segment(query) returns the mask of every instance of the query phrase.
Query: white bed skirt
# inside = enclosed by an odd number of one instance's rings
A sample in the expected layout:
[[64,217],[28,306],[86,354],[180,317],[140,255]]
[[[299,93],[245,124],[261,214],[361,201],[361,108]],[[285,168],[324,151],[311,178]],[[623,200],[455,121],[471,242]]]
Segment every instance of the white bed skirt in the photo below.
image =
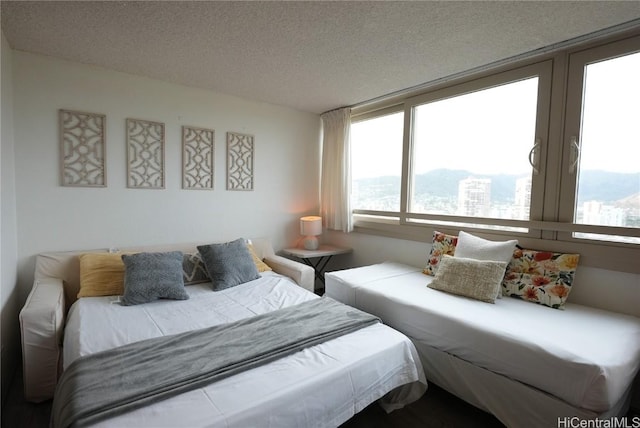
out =
[[617,404],[606,412],[601,414],[577,408],[542,391],[477,366],[444,352],[413,340],[414,344],[418,350],[428,381],[432,382],[469,403],[492,414],[509,428],[543,428],[569,425],[558,425],[559,418],[606,419],[625,414],[630,406],[632,385]]

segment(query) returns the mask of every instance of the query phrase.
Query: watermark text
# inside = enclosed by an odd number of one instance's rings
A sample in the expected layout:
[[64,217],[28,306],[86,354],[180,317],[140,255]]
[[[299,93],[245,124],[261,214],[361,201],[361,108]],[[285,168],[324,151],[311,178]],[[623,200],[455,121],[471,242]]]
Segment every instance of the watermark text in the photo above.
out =
[[635,416],[631,417],[614,417],[606,419],[582,419],[578,417],[559,417],[558,419],[557,428],[640,428],[640,416]]

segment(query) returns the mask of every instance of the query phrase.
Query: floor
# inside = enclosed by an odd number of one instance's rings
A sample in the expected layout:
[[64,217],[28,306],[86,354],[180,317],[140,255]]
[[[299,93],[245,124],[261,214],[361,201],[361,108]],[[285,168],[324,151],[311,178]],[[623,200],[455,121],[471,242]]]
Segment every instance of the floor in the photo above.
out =
[[[392,428],[396,427],[409,428],[460,428],[464,427],[485,428],[498,428],[504,426],[490,415],[466,403],[434,385],[430,384],[427,392],[421,399],[402,409],[387,414],[375,403],[370,406],[345,423],[339,428]],[[29,403],[24,400],[23,392],[22,373],[17,373],[12,383],[6,403],[2,410],[2,427],[37,428],[48,428],[51,408],[51,401],[38,404]]]
[[48,428],[49,420],[51,409],[51,400],[39,404],[29,403],[24,400],[22,376],[21,369],[14,376],[6,400],[3,404],[2,411],[2,428]]
[[419,400],[399,410],[387,414],[375,403],[356,415],[339,428],[393,428],[397,427],[408,428],[460,428],[464,427],[483,428],[501,428],[505,426],[491,415],[482,411],[450,394],[434,384],[430,383],[426,394]]

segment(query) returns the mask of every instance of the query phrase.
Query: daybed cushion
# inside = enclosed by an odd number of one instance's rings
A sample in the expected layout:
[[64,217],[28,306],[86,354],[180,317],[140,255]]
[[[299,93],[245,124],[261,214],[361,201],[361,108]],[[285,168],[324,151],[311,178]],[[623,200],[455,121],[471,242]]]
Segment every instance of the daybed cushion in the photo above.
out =
[[547,392],[576,407],[602,412],[614,406],[625,393],[640,364],[640,320],[634,317],[568,303],[565,311],[556,311],[517,299],[499,299],[492,305],[433,290],[425,286],[432,278],[422,274],[419,268],[396,263],[384,263],[345,271],[326,272],[326,295],[378,316],[387,324],[406,334],[415,341],[454,355],[463,360]]

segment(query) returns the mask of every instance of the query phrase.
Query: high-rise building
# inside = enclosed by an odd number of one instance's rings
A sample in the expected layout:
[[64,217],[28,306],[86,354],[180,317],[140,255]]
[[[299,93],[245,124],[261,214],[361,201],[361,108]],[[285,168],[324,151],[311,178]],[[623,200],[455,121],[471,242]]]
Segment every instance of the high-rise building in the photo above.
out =
[[514,203],[514,218],[521,220],[530,220],[531,181],[531,176],[516,179]]
[[470,178],[459,181],[458,188],[458,214],[465,216],[488,217],[490,212],[491,198],[491,179],[487,178]]
[[605,225],[612,226],[624,226],[626,217],[624,210],[610,205],[605,205],[599,201],[588,201],[583,203],[582,214],[582,222],[585,224]]

